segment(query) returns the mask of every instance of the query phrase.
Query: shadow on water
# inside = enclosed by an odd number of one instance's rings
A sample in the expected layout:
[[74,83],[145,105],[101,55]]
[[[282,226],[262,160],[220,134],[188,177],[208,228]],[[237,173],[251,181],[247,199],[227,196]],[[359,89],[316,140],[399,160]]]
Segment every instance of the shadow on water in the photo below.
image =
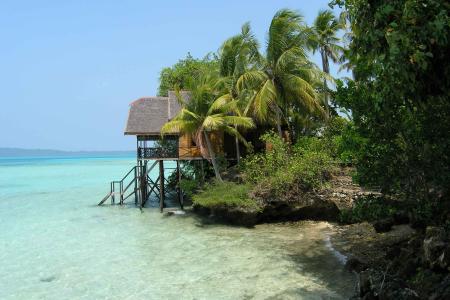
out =
[[[325,246],[326,243],[325,238],[316,239],[314,238],[306,243],[307,247],[304,246],[306,244],[289,247],[289,253],[287,256],[288,259],[294,262],[297,267],[297,272],[312,278],[314,278],[322,285],[324,289],[333,290],[339,295],[346,295],[349,297],[352,295],[355,288],[355,283],[354,276],[351,272],[346,270],[343,265],[335,255]],[[301,290],[301,295],[307,295],[307,293],[313,293],[310,295],[314,295],[314,291],[309,291],[303,287]]]

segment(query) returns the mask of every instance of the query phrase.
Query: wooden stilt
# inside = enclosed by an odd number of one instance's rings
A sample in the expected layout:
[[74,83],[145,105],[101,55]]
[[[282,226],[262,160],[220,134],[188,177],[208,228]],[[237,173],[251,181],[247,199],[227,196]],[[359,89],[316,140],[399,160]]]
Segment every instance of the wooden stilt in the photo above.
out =
[[115,202],[115,196],[114,191],[115,193],[114,188],[114,182],[111,182],[111,204],[114,204]]
[[160,181],[160,212],[163,212],[164,202],[165,198],[164,181],[164,161],[162,160],[159,161]]
[[123,190],[123,181],[120,181],[120,205],[123,205],[124,201]]
[[137,167],[135,167],[134,170],[134,190],[135,204],[137,207],[138,201],[137,186],[138,182],[137,173]]
[[147,185],[146,168],[147,164],[146,162],[141,166],[140,171],[140,184],[141,196],[140,207],[143,207],[146,201],[147,193]]
[[201,177],[202,175],[201,179],[201,183],[203,184],[205,180],[205,176],[204,169],[203,159],[201,159]]
[[183,211],[184,207],[184,204],[183,195],[181,187],[181,175],[180,163],[178,159],[177,162],[177,169],[178,185],[177,189],[178,197],[180,205],[180,207]]

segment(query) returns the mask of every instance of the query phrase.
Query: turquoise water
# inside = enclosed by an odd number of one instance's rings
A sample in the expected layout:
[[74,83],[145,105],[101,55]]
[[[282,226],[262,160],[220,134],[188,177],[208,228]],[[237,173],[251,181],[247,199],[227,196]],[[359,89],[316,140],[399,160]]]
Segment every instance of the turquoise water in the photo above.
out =
[[354,277],[343,269],[342,263],[327,243],[327,235],[331,230],[326,223],[309,223],[285,225],[260,225],[253,229],[204,224],[193,216],[164,216],[155,209],[147,208],[142,211],[131,206],[99,206],[94,205],[108,192],[108,181],[120,179],[134,164],[134,157],[97,158],[16,158],[0,159],[0,299],[343,299],[352,294]]

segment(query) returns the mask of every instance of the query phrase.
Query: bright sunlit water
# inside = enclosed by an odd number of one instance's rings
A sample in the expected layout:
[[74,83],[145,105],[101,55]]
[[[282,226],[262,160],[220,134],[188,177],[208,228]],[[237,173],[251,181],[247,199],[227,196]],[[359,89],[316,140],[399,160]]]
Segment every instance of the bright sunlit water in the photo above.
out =
[[0,299],[337,299],[348,298],[353,292],[353,275],[345,271],[339,259],[327,245],[327,223],[308,223],[292,225],[260,225],[253,229],[206,224],[193,216],[164,216],[155,209],[147,208],[142,212],[133,206],[95,206],[109,190],[109,181],[120,179],[135,163],[133,157],[105,158],[0,158]]

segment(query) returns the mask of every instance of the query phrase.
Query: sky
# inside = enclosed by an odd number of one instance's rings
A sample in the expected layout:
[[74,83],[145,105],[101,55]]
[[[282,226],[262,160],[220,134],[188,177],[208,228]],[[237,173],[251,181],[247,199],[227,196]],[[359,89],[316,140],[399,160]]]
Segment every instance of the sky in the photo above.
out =
[[[14,147],[34,149],[83,150],[132,150],[135,146],[135,138],[123,135],[129,103],[140,97],[157,95],[159,70],[175,63],[189,52],[195,57],[201,58],[208,53],[217,51],[224,40],[238,33],[242,24],[249,21],[256,36],[264,48],[266,41],[266,36],[271,19],[277,10],[284,8],[298,10],[310,25],[320,9],[328,8],[328,1],[283,0],[273,1],[252,0],[202,1],[154,1],[116,0],[39,1],[1,0],[0,8],[0,147]],[[312,60],[320,65],[319,57],[315,55]],[[331,71],[336,72],[334,65]]]

